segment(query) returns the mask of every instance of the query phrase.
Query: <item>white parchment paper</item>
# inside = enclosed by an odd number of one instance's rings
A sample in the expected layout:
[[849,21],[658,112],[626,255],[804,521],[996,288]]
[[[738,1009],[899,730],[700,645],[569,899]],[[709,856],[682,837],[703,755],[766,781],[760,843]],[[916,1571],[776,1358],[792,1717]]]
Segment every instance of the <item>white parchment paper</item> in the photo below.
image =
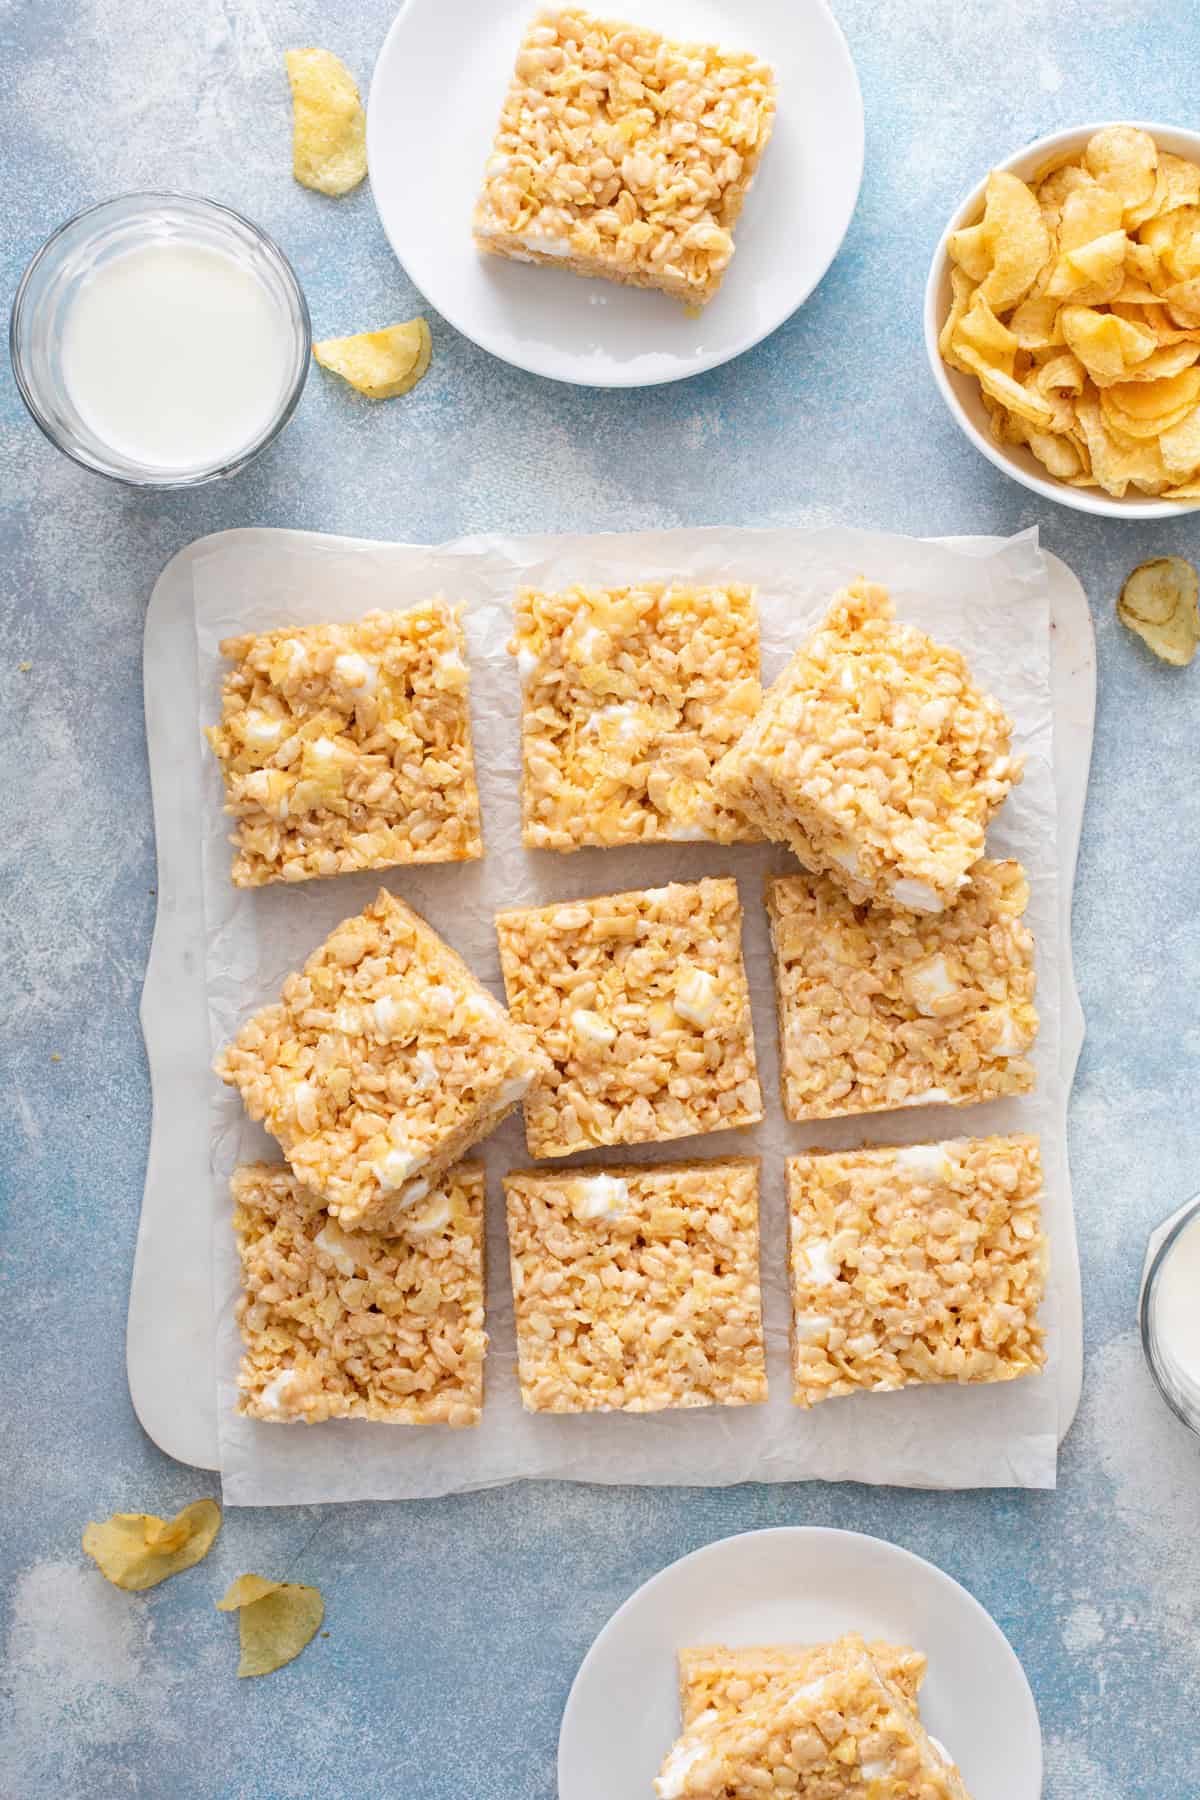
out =
[[[240,533],[194,563],[201,724],[219,717],[220,639],[233,633],[355,617],[372,606],[401,607],[437,593],[465,602],[486,855],[481,861],[237,892],[230,884],[227,831],[216,764],[207,759],[202,815],[208,1011],[214,1053],[341,919],[361,909],[382,882],[421,911],[503,999],[493,922],[497,909],[728,873],[740,880],[758,1057],[768,1116],[758,1128],[618,1152],[622,1161],[753,1152],[762,1155],[762,1273],[771,1397],[764,1406],[643,1415],[529,1416],[520,1407],[500,1174],[528,1161],[518,1116],[482,1146],[488,1170],[488,1354],[483,1424],[467,1432],[340,1421],[310,1427],[258,1424],[235,1416],[237,1260],[229,1220],[228,1178],[238,1161],[279,1156],[273,1141],[246,1120],[237,1095],[212,1081],[212,1191],[222,1473],[227,1504],[256,1505],[426,1497],[529,1477],[654,1484],[720,1484],[817,1478],[938,1487],[1055,1484],[1058,1394],[1053,1374],[996,1386],[927,1388],[834,1400],[804,1414],[789,1403],[783,1161],[794,1150],[1014,1130],[1040,1132],[1047,1174],[1046,1209],[1050,1242],[1071,1230],[1065,1159],[1065,1104],[1059,1054],[1061,960],[1047,581],[1035,533],[991,549],[952,548],[858,530],[700,530],[618,536],[473,538],[438,547],[352,543],[302,534]],[[519,681],[506,647],[514,588],[675,578],[751,581],[759,586],[764,680],[771,680],[837,588],[860,573],[889,585],[901,616],[964,650],[979,678],[1013,714],[1027,773],[990,833],[989,853],[1019,856],[1031,876],[1030,924],[1038,945],[1038,1091],[1030,1097],[970,1108],[932,1107],[805,1126],[788,1125],[779,1106],[773,1002],[762,884],[765,871],[795,866],[779,847],[678,844],[569,854],[523,851],[519,834]],[[1046,1308],[1051,1365],[1056,1355],[1058,1308],[1053,1278]]]

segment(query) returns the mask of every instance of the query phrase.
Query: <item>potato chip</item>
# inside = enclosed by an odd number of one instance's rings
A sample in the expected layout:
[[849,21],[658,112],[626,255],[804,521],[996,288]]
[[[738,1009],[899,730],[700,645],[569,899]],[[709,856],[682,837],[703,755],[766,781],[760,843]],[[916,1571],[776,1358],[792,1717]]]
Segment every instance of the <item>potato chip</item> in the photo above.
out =
[[989,305],[998,312],[1018,303],[1028,292],[1051,254],[1051,241],[1035,197],[1023,181],[1006,171],[994,171],[988,183],[983,224],[990,237],[991,267],[982,282],[981,291]]
[[323,1599],[318,1589],[300,1584],[275,1582],[251,1573],[237,1578],[217,1606],[220,1611],[239,1611],[240,1657],[237,1673],[240,1678],[268,1674],[294,1660],[314,1637],[324,1618]]
[[1159,440],[1159,446],[1167,473],[1173,483],[1184,482],[1200,470],[1200,405],[1195,405],[1181,419],[1162,431]]
[[1085,166],[1101,186],[1120,201],[1123,215],[1138,210],[1151,200],[1155,192],[1158,163],[1158,152],[1154,140],[1145,132],[1131,126],[1118,124],[1102,129],[1091,138],[1084,153]]
[[1060,316],[1065,343],[1092,375],[1118,381],[1133,367],[1153,353],[1158,344],[1152,332],[1115,316],[1082,306],[1066,306]]
[[293,172],[297,182],[329,196],[341,196],[356,187],[367,173],[364,109],[354,80],[341,60],[329,51],[311,47],[286,51],[285,61],[293,102]]
[[939,336],[939,350],[948,364],[977,378],[993,437],[1001,444],[1027,447],[1053,476],[1072,486],[1099,486],[1119,498],[1131,488],[1180,500],[1200,499],[1200,166],[1158,149],[1146,131],[1120,124],[1096,131],[1081,155],[1045,169],[1027,185],[999,170],[990,177],[983,217],[950,238],[952,304]]
[[1120,621],[1142,638],[1157,656],[1176,667],[1190,664],[1200,643],[1200,584],[1195,567],[1183,557],[1169,556],[1144,562],[1128,576],[1116,604]]
[[127,1591],[145,1591],[174,1574],[192,1567],[206,1556],[216,1538],[222,1522],[220,1507],[212,1499],[203,1499],[185,1507],[169,1522],[152,1514],[114,1514],[104,1522],[89,1522],[83,1534],[82,1546],[109,1582]]
[[427,323],[422,317],[378,331],[314,343],[313,354],[317,362],[343,378],[358,391],[372,399],[386,399],[407,393],[423,377],[429,366],[431,355],[431,338]]

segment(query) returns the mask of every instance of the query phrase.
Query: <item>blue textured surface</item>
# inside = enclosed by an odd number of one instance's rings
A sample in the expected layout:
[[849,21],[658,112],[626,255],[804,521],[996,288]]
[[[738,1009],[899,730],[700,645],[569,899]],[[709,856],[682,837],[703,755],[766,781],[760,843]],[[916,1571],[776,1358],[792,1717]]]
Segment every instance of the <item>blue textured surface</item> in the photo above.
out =
[[[918,302],[940,221],[991,160],[1044,131],[1102,116],[1193,120],[1196,14],[1167,1],[929,0],[923,7],[840,0],[867,103],[867,176],[845,251],[808,307],[754,353],[693,383],[627,395],[569,391],[499,366],[434,320],[434,369],[410,399],[375,408],[318,375],[284,440],[234,484],[185,496],[137,497],[86,476],[44,445],[3,382],[0,724],[3,733],[0,1177],[8,1216],[0,1318],[5,1404],[0,1551],[8,1616],[0,1790],[5,1796],[413,1796],[413,1800],[550,1800],[559,1712],[592,1635],[634,1586],[680,1554],[730,1531],[786,1522],[832,1523],[878,1533],[924,1554],[964,1582],[1003,1624],[1028,1670],[1045,1722],[1048,1800],[1151,1800],[1200,1794],[1194,1556],[1200,1513],[1198,1449],[1152,1395],[1133,1332],[1137,1277],[1146,1229],[1197,1186],[1197,742],[1200,672],[1164,669],[1114,623],[1112,601],[1124,572],[1146,555],[1200,544],[1196,520],[1132,527],[1040,504],[976,455],[943,412],[922,358]],[[123,1323],[148,1128],[149,1090],[135,1010],[154,916],[154,861],[141,712],[140,643],[145,600],[167,557],[202,531],[261,523],[435,541],[467,531],[836,521],[921,533],[1009,532],[1034,522],[1089,588],[1100,638],[1099,729],[1075,914],[1077,967],[1090,1029],[1073,1104],[1071,1142],[1088,1314],[1086,1397],[1053,1495],[937,1495],[815,1487],[704,1491],[520,1488],[432,1504],[232,1515],[208,1563],[142,1598],[118,1594],[82,1563],[82,1522],[130,1506],[168,1513],[212,1484],[163,1458],[138,1430],[124,1386]],[[366,189],[332,203],[291,184],[282,48],[328,42],[366,82],[393,0],[340,7],[275,0],[44,0],[4,9],[0,68],[4,294],[50,227],[82,204],[137,185],[185,186],[233,203],[270,228],[296,260],[321,336],[408,316],[420,306],[385,244]],[[226,1581],[248,1567],[321,1585],[330,1635],[268,1682],[236,1683],[232,1623],[211,1609]]]

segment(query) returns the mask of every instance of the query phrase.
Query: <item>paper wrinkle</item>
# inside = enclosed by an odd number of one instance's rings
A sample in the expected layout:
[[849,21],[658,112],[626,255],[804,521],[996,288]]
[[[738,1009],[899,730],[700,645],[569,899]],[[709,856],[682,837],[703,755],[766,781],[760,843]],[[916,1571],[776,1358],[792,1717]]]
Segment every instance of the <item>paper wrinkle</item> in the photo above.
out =
[[[219,718],[222,637],[291,624],[353,619],[373,607],[398,609],[438,594],[464,603],[485,853],[482,862],[391,870],[247,891],[233,890],[219,772],[206,752],[202,820],[209,1021],[213,1054],[343,918],[360,910],[383,884],[410,902],[462,953],[476,974],[503,1000],[493,917],[499,909],[734,873],[745,910],[745,948],[766,1117],[760,1127],[587,1154],[596,1163],[761,1154],[761,1263],[771,1397],[764,1406],[641,1415],[531,1416],[519,1404],[501,1173],[529,1163],[518,1113],[478,1149],[488,1169],[488,1348],[483,1424],[467,1431],[345,1421],[279,1427],[236,1417],[238,1262],[229,1223],[228,1179],[237,1162],[280,1156],[274,1141],[247,1120],[237,1094],[212,1080],[212,1178],[221,1468],[227,1504],[260,1505],[428,1497],[538,1476],[615,1483],[706,1485],[813,1478],[942,1487],[1055,1485],[1058,1394],[1053,1374],[1004,1384],[924,1388],[831,1400],[805,1414],[790,1403],[784,1156],[814,1145],[829,1148],[1021,1130],[1041,1135],[1052,1268],[1045,1315],[1050,1359],[1056,1356],[1058,1306],[1052,1250],[1072,1232],[1065,1157],[1065,1100],[1060,1068],[1061,978],[1048,584],[1035,531],[996,546],[947,547],[876,532],[712,529],[593,536],[473,537],[438,547],[359,542],[261,529],[230,534],[193,565],[201,726]],[[675,844],[561,854],[520,848],[520,686],[515,659],[505,654],[516,586],[616,585],[656,579],[757,584],[766,682],[819,620],[835,590],[860,574],[888,585],[900,616],[964,652],[978,680],[1012,713],[1026,774],[989,833],[989,854],[1019,856],[1030,876],[1029,924],[1037,940],[1039,1031],[1035,1095],[968,1108],[937,1107],[791,1126],[780,1109],[772,986],[762,876],[796,867],[782,847]]]

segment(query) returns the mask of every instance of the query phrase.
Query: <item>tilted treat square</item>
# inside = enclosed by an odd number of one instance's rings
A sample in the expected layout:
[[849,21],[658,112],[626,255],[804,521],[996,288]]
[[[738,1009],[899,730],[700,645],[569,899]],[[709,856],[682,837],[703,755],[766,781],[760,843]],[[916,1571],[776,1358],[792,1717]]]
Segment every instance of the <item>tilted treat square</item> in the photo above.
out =
[[883,1679],[898,1692],[915,1711],[927,1667],[927,1658],[914,1648],[882,1642],[865,1643],[861,1637],[852,1633],[831,1642],[817,1645],[774,1645],[736,1648],[723,1645],[693,1646],[678,1652],[681,1718],[685,1731],[709,1710],[727,1716],[779,1701],[800,1684],[814,1681],[865,1652],[869,1654]]
[[748,988],[741,950],[741,908],[733,879],[707,879],[499,915],[496,922],[511,1017],[529,1030],[554,1066],[532,1086],[525,1100],[525,1130],[530,1153],[537,1158],[566,1155],[586,1147],[661,1141],[754,1123],[762,1117]]
[[515,1024],[456,954],[403,902],[383,891],[363,913],[342,922],[283,987],[281,1001],[252,1015],[214,1063],[220,1079],[239,1090],[248,1112],[276,1137],[294,1171],[325,1203],[343,1228],[383,1229],[428,1195],[433,1180],[497,1125],[520,1100],[534,1076],[547,1067],[530,1034]]
[[239,1414],[273,1423],[355,1418],[406,1424],[476,1425],[481,1416],[486,1335],[484,1328],[484,1173],[481,1165],[460,1164],[443,1176],[424,1203],[414,1207],[395,1234],[343,1231],[285,1166],[260,1164],[239,1167],[232,1178],[233,1222],[243,1271],[237,1318],[245,1347],[238,1377]]
[[938,912],[953,904],[984,848],[986,824],[1021,775],[1021,763],[1011,753],[1012,722],[995,700],[978,689],[962,656],[909,625],[897,624],[887,589],[861,580],[839,594],[821,626],[772,685],[756,718],[716,771],[717,793],[774,839],[788,845],[807,869],[828,873],[855,901],[876,900],[920,912]]
[[885,1679],[865,1649],[832,1667],[818,1678],[779,1690],[738,1714],[702,1714],[672,1748],[654,1785],[659,1800],[759,1800],[759,1796],[788,1795],[815,1800],[970,1800],[960,1775],[942,1747],[929,1737],[906,1697]]
[[236,664],[222,683],[222,721],[205,733],[222,767],[227,811],[237,819],[232,882],[247,887],[413,863],[458,861],[481,856],[480,814],[473,759],[464,637],[458,609],[433,600],[405,612],[371,612],[354,623],[291,628],[223,640],[221,652]]
[[800,1121],[939,1103],[965,1104],[1026,1093],[1035,1086],[1035,1070],[1028,1057],[1038,1030],[1033,938],[1021,919],[1028,901],[1028,882],[1019,863],[980,860],[970,887],[952,910],[940,915],[906,914],[894,909],[853,905],[835,884],[821,876],[781,877],[767,882],[767,908],[773,947],[783,1104],[789,1120]]
[[579,1168],[554,1172],[523,1170],[504,1177],[522,1400],[529,1412],[652,1411],[666,1408],[761,1403],[767,1395],[759,1274],[758,1160],[742,1159],[644,1167]]
[[705,587],[648,583],[638,587],[569,590],[551,594],[525,588],[518,595],[511,651],[518,657],[523,693],[522,841],[530,847],[569,851],[583,845],[626,845],[665,840],[758,841],[758,829],[714,799],[712,769],[738,738],[761,702],[758,623],[753,588],[741,585]]
[[1048,1256],[1041,1220],[1042,1172],[1037,1138],[1012,1136],[796,1156],[787,1160],[794,1400],[801,1406],[860,1391],[889,1392],[914,1384],[1006,1381],[1036,1372],[1044,1362],[1043,1332],[1037,1315],[1045,1290]]
[[593,18],[574,7],[539,13],[524,35],[475,212],[473,233],[479,250],[661,291],[696,307],[716,293],[734,251],[733,228],[773,127],[775,96],[773,72],[755,57],[699,44],[674,43],[645,28]]

